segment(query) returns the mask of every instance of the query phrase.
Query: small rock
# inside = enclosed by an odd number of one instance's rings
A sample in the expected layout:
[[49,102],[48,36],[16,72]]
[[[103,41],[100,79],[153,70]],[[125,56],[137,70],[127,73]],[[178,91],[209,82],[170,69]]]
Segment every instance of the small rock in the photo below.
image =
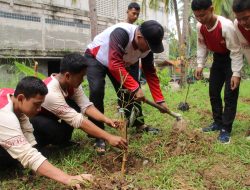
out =
[[143,162],[143,166],[147,165],[149,162],[148,160],[144,160]]

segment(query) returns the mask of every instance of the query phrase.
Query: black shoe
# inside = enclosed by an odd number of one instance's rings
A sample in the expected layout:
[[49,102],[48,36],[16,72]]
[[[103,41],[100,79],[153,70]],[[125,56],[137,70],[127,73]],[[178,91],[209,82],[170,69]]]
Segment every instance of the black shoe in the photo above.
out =
[[215,123],[213,123],[209,126],[204,128],[202,128],[203,133],[204,132],[218,131],[221,130],[222,127],[219,125]]
[[161,131],[159,129],[151,127],[148,125],[143,124],[143,125],[136,127],[137,133],[147,132],[148,133],[153,134],[157,134]]
[[96,151],[98,155],[104,155],[106,151],[105,147],[106,149],[106,146],[105,141],[102,139],[96,139],[94,146]]
[[220,134],[219,133],[218,139],[221,143],[225,144],[229,144],[230,142],[231,137],[230,139],[230,133],[223,129],[221,129]]

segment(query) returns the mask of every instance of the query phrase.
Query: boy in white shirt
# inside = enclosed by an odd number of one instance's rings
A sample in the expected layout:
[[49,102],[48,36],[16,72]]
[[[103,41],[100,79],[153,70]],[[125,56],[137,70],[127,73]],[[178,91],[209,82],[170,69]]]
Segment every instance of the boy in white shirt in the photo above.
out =
[[[249,64],[250,64],[250,1],[248,0],[234,0],[232,8],[235,14],[236,18],[234,22],[236,33],[239,39],[243,53],[245,57]],[[250,128],[247,133],[247,139],[249,139],[250,141]]]
[[[68,185],[75,179],[80,181],[92,179],[92,175],[88,174],[83,174],[75,176],[68,175],[48,162],[46,158],[34,147],[37,143],[33,134],[33,128],[30,122],[28,117],[32,117],[36,114],[41,110],[41,105],[43,102],[48,91],[47,87],[41,80],[34,77],[24,77],[18,84],[15,90],[6,88],[0,90],[0,137],[0,162],[1,164],[10,162],[14,159],[18,160],[25,167],[27,167],[33,170],[37,173],[57,181],[63,184]],[[75,187],[80,188],[79,183]]]
[[30,120],[34,127],[34,134],[40,147],[50,144],[64,146],[71,144],[71,136],[74,128],[78,128],[84,131],[91,136],[104,139],[113,146],[123,149],[127,149],[127,141],[121,137],[113,135],[103,130],[98,127],[85,117],[86,116],[93,118],[112,127],[116,128],[115,122],[98,111],[93,104],[84,93],[81,84],[83,82],[83,78],[86,74],[87,69],[86,58],[78,53],[72,53],[65,56],[62,60],[60,66],[60,74],[54,74],[50,77],[44,80],[44,81],[48,88],[48,93],[42,106],[41,112]]
[[235,14],[236,18],[234,22],[235,27],[237,36],[238,36],[240,42],[244,55],[250,65],[250,1],[246,0],[234,0],[233,5],[233,10]]
[[[213,52],[213,63],[210,70],[209,87],[209,93],[214,122],[207,127],[202,128],[203,132],[220,131],[218,138],[219,141],[223,143],[229,143],[234,120],[236,114],[240,80],[241,78],[240,72],[243,65],[243,57],[240,49],[240,45],[232,22],[228,19],[214,14],[214,9],[212,4],[212,0],[192,0],[192,9],[198,22],[197,27],[197,34],[198,38],[197,43],[197,63],[198,65],[195,72],[195,76],[197,79],[201,79],[203,68],[209,51]],[[223,85],[225,85],[224,96],[224,104],[223,106],[221,94]]]

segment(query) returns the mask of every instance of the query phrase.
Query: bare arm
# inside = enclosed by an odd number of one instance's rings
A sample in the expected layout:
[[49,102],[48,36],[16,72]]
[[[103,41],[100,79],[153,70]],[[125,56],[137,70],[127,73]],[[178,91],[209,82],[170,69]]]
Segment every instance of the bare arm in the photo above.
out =
[[[93,176],[90,174],[83,174],[75,176],[71,176],[65,173],[61,170],[57,168],[50,163],[46,160],[38,167],[37,172],[39,174],[45,176],[63,184],[67,185],[71,185],[72,181],[72,180],[76,180],[80,182],[78,183],[85,181],[83,180],[91,181],[93,180]],[[79,184],[74,185],[78,188],[80,187]]]
[[84,119],[81,124],[80,128],[88,134],[97,138],[100,138],[105,140],[109,142],[110,145],[123,149],[127,149],[127,141],[121,137],[113,135],[105,131],[98,127],[93,123],[87,119]]
[[108,125],[115,128],[117,127],[113,121],[109,118],[107,117],[96,108],[96,107],[92,105],[88,107],[87,108],[85,112],[86,115],[98,121],[100,121],[107,124]]

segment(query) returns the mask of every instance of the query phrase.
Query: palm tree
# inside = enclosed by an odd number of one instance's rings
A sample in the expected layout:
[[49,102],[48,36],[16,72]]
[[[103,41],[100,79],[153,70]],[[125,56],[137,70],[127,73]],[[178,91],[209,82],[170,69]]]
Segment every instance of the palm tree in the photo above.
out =
[[[174,11],[175,18],[178,37],[179,55],[181,59],[181,79],[180,84],[182,87],[185,86],[186,80],[186,66],[184,58],[188,56],[187,55],[186,47],[189,41],[188,42],[188,38],[189,32],[188,33],[189,28],[189,24],[188,19],[189,21],[190,0],[185,0],[183,1],[182,14],[182,32],[181,30],[180,17],[180,13],[177,0],[162,0],[162,2],[164,2],[166,12],[173,11]],[[149,4],[151,8],[157,9],[158,5],[158,1],[156,0],[151,0]],[[170,6],[170,10],[169,8]]]
[[222,15],[228,18],[233,19],[232,8],[232,6],[233,0],[213,0],[213,4],[215,11],[216,14],[221,15]]

